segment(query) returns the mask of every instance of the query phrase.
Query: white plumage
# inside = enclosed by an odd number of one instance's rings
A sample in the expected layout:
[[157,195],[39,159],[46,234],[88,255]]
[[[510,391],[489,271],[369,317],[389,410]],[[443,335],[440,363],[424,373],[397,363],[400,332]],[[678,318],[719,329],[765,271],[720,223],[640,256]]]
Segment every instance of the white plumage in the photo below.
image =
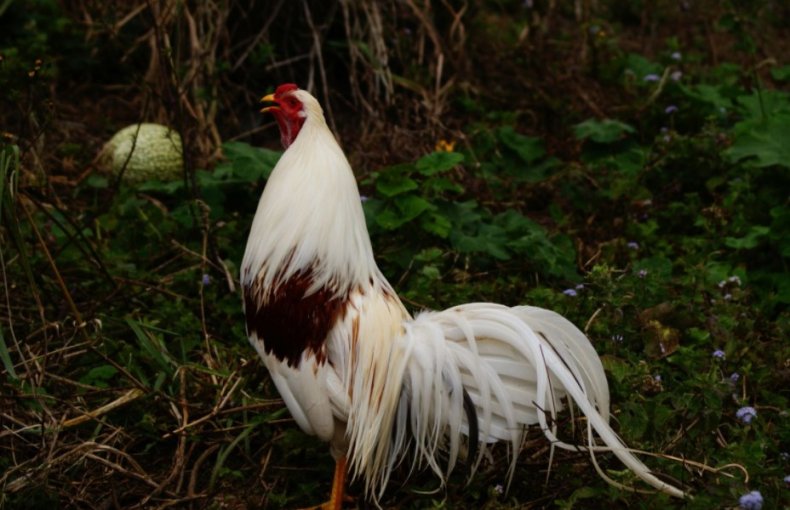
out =
[[[366,488],[375,498],[382,495],[393,467],[405,459],[428,467],[443,481],[460,456],[462,438],[475,428],[481,444],[506,440],[511,448],[509,472],[512,476],[526,426],[538,425],[554,447],[612,452],[641,479],[661,491],[683,498],[684,492],[657,479],[625,446],[609,425],[609,391],[601,361],[586,336],[567,320],[548,310],[525,306],[511,308],[491,303],[464,304],[441,312],[423,312],[412,319],[375,263],[353,171],[326,124],[320,106],[311,95],[288,84],[266,99],[278,102],[277,121],[295,136],[270,176],[252,226],[242,266],[248,332],[294,418],[304,431],[330,442],[336,460],[348,459],[349,473],[364,479]],[[569,445],[556,438],[555,419],[569,400],[586,417],[587,441],[582,445]],[[295,113],[288,117],[291,98],[299,101]],[[472,401],[475,413],[465,408],[465,397]],[[470,427],[469,416],[476,417],[476,427]]]

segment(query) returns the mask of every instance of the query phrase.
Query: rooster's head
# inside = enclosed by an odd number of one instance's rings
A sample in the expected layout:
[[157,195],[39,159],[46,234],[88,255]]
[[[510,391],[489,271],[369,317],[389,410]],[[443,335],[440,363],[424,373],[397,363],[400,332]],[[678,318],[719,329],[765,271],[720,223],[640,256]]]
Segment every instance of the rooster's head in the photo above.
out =
[[279,85],[274,93],[264,96],[260,102],[276,103],[263,108],[260,112],[271,112],[274,116],[278,124],[281,135],[281,142],[286,149],[294,142],[307,116],[303,102],[298,96],[298,92],[301,92],[297,85],[290,83]]

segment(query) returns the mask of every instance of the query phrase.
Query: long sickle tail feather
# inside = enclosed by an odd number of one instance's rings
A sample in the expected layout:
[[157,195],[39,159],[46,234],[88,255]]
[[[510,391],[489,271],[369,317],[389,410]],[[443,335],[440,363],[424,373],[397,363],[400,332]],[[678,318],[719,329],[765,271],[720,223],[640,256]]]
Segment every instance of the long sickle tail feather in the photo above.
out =
[[[587,338],[573,324],[554,312],[534,307],[509,308],[496,304],[481,303],[463,305],[440,312],[426,312],[403,324],[403,334],[394,341],[389,350],[367,349],[360,343],[358,366],[370,367],[354,383],[356,393],[349,413],[350,469],[354,476],[364,475],[367,490],[380,496],[395,465],[411,454],[413,467],[428,466],[443,480],[452,470],[460,453],[462,436],[468,436],[470,443],[504,441],[510,442],[510,479],[513,474],[525,427],[537,424],[554,447],[579,451],[611,451],[636,475],[654,488],[677,497],[685,497],[684,492],[658,479],[624,444],[608,424],[609,392],[601,361]],[[556,418],[566,396],[587,419],[587,445],[572,445],[557,439]],[[593,458],[594,467],[607,482],[620,486],[604,474]],[[446,456],[446,469],[440,466],[441,452]],[[474,449],[470,445],[470,458],[474,464]],[[595,433],[604,445],[596,444]]]

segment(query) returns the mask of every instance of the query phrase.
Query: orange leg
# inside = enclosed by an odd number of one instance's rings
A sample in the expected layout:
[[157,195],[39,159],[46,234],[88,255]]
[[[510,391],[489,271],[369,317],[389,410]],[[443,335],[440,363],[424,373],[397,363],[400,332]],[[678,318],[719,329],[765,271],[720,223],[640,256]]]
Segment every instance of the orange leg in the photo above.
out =
[[336,461],[331,493],[329,501],[324,503],[304,510],[341,510],[345,499],[346,460],[345,456]]

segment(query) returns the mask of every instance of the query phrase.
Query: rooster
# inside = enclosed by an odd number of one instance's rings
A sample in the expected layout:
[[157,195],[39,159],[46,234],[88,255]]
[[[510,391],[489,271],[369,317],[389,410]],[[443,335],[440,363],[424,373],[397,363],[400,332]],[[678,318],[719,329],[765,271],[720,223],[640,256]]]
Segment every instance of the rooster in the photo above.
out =
[[[464,304],[441,312],[425,311],[412,318],[375,262],[355,177],[343,152],[326,123],[320,104],[309,92],[286,83],[261,100],[277,122],[285,150],[265,185],[251,229],[240,271],[248,339],[260,355],[293,418],[303,431],[329,443],[336,465],[330,500],[319,508],[338,510],[343,506],[346,475],[363,479],[366,493],[377,499],[382,496],[393,468],[408,457],[415,467],[429,467],[443,483],[464,453],[474,467],[482,460],[484,445],[504,440],[511,447],[509,481],[527,426],[538,425],[553,447],[589,452],[596,471],[611,483],[622,486],[607,477],[595,461],[595,452],[611,451],[637,476],[660,491],[682,498],[685,492],[660,480],[625,446],[609,425],[609,391],[602,364],[587,337],[565,318],[549,310],[528,306],[508,307],[490,303]],[[557,437],[557,416],[567,402],[574,404],[586,418],[586,445],[567,444]]]

